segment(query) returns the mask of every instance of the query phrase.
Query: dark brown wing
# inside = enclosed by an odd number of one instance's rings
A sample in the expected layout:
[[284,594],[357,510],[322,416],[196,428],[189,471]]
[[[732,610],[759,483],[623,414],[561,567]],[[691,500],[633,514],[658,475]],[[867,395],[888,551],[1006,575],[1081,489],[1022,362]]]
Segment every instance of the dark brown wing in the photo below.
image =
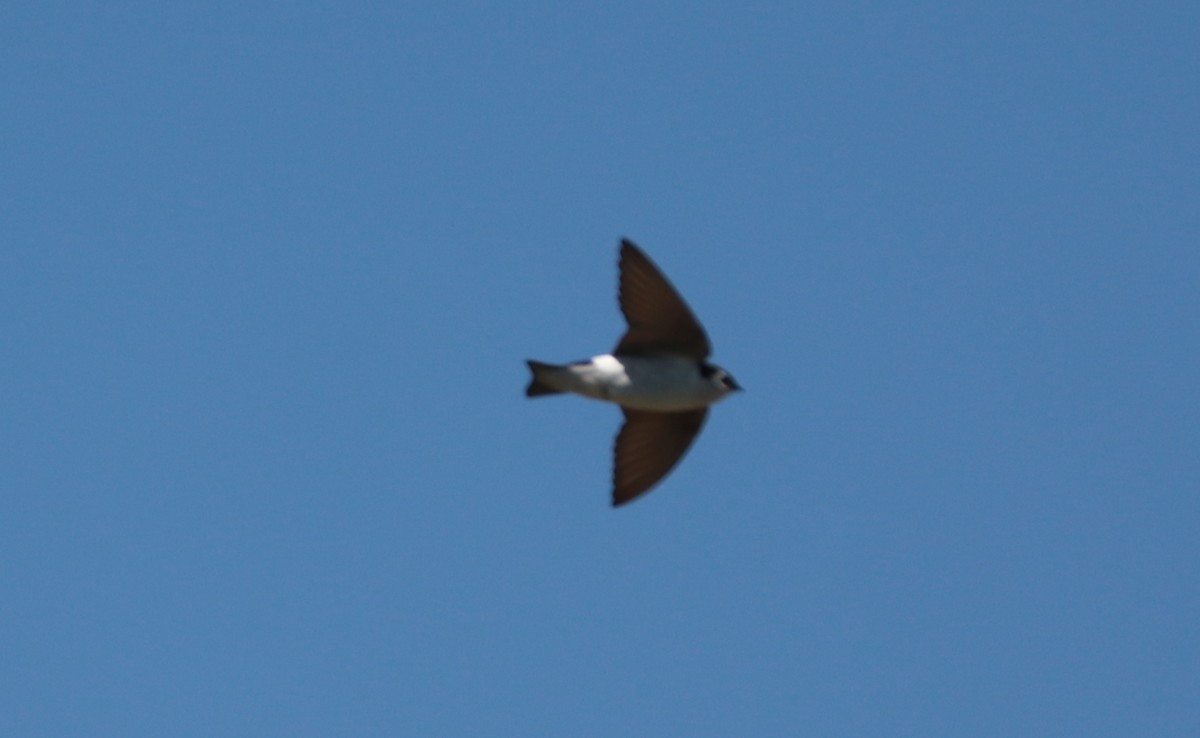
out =
[[706,333],[682,298],[649,258],[631,241],[623,239],[620,251],[619,303],[629,326],[613,353],[631,355],[681,355],[703,360],[712,352]]
[[649,490],[669,473],[685,454],[703,425],[707,414],[707,408],[675,413],[664,413],[641,411],[623,408],[626,420],[617,437],[614,450],[613,493],[613,507],[626,504]]

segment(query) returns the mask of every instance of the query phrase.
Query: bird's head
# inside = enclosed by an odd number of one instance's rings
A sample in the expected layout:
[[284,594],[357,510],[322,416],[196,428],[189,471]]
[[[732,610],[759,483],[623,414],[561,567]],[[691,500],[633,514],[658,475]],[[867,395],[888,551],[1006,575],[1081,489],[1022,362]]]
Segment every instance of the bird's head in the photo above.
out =
[[727,394],[736,391],[742,391],[742,388],[727,371],[715,365],[705,362],[700,367],[701,375],[710,382],[723,394]]

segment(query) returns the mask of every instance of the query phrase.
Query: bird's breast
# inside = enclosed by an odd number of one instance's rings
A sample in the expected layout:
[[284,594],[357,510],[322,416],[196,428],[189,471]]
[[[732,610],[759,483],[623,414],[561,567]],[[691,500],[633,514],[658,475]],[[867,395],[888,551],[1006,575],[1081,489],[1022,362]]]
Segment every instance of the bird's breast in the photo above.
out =
[[712,403],[720,396],[711,383],[702,378],[696,361],[685,358],[658,358],[619,356],[597,357],[597,364],[609,370],[608,400],[633,409],[664,412],[675,412],[702,408]]

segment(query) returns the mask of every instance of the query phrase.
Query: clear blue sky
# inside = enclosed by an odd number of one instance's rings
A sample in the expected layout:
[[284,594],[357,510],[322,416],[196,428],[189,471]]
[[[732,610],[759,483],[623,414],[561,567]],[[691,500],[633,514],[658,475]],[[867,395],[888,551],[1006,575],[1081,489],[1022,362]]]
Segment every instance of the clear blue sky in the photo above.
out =
[[[0,414],[0,734],[7,736],[1198,736],[1200,723],[1200,5],[1185,2],[815,3],[716,2],[498,3],[13,3],[0,21]],[[579,398],[525,399],[525,358],[566,361],[609,350],[624,328],[614,300],[619,237],[632,237],[667,271],[707,327],[720,362],[748,391],[717,406],[690,456],[658,490],[623,510],[609,508],[610,447],[620,412]]]

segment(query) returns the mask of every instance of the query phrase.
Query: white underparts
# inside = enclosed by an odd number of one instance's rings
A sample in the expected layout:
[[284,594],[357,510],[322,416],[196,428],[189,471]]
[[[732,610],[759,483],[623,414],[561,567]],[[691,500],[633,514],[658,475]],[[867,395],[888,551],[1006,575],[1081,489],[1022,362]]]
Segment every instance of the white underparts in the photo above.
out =
[[711,404],[724,397],[729,391],[702,375],[695,360],[683,357],[652,358],[624,356],[619,357],[607,354],[595,357],[591,361],[562,367],[545,381],[560,389],[594,399],[612,402],[633,409],[666,412],[672,412],[697,409]]

